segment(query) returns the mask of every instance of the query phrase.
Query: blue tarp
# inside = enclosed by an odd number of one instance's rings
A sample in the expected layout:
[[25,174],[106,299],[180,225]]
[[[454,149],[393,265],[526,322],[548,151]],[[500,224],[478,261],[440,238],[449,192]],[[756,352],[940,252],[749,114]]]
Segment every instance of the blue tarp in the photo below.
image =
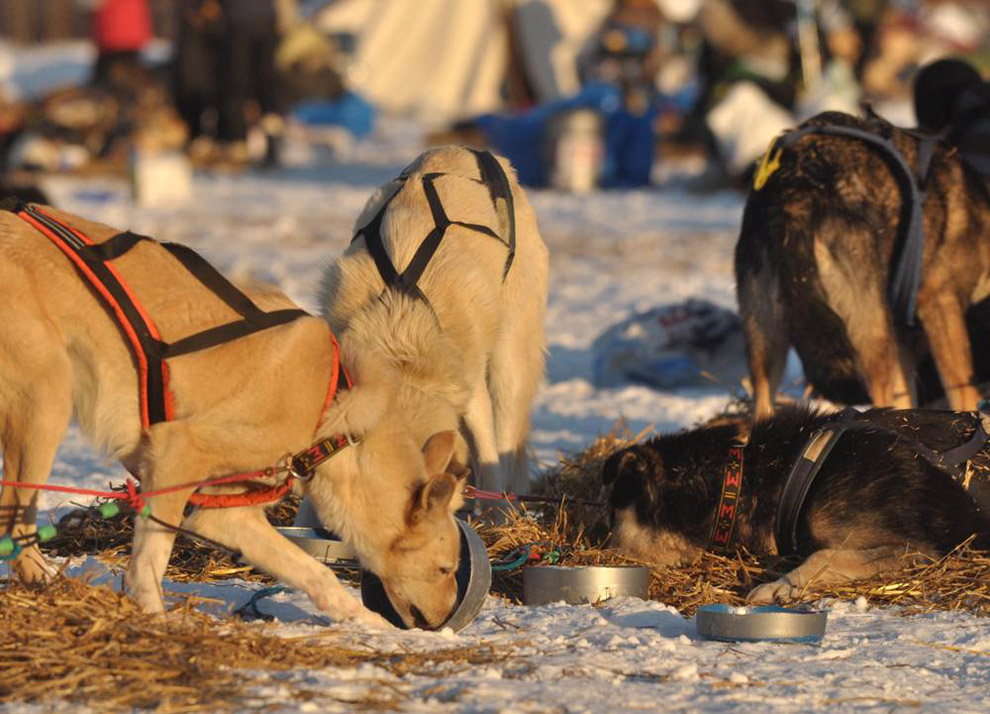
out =
[[312,126],[338,126],[348,130],[356,137],[364,137],[372,131],[376,113],[374,106],[357,94],[350,92],[345,92],[335,100],[315,99],[302,101],[292,109],[292,116],[301,123]]
[[655,100],[642,115],[636,115],[624,108],[620,88],[602,83],[589,83],[574,97],[545,103],[518,115],[510,116],[491,114],[481,116],[476,120],[492,146],[512,162],[522,183],[533,186],[544,186],[548,184],[547,166],[544,160],[544,136],[549,120],[559,113],[581,108],[594,109],[602,115],[605,123],[604,158],[600,183],[604,187],[632,187],[648,185],[654,150],[653,122],[660,105]]

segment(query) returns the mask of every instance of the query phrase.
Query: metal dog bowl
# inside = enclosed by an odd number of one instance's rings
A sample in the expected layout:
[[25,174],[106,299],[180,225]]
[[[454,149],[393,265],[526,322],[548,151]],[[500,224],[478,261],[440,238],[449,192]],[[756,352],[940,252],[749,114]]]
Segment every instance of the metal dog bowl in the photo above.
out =
[[278,527],[276,530],[318,560],[326,564],[335,563],[345,560],[356,560],[356,554],[352,547],[338,539],[333,533],[322,528],[312,527],[290,526],[292,527]]
[[731,642],[740,641],[817,642],[823,637],[826,626],[827,612],[798,608],[786,608],[775,605],[736,607],[719,604],[700,606],[696,614],[696,627],[699,636],[705,639]]
[[618,596],[649,597],[650,568],[639,566],[548,566],[531,566],[523,568],[523,602],[527,605],[541,605],[561,601],[571,604],[594,604]]
[[[458,631],[464,628],[476,618],[482,607],[491,585],[491,567],[485,544],[471,526],[461,519],[455,519],[461,531],[459,566],[455,576],[458,588],[458,598],[453,611],[443,626]],[[380,614],[393,625],[403,629],[408,629],[390,602],[380,579],[369,571],[362,571],[361,582],[361,590],[362,600],[366,607]]]

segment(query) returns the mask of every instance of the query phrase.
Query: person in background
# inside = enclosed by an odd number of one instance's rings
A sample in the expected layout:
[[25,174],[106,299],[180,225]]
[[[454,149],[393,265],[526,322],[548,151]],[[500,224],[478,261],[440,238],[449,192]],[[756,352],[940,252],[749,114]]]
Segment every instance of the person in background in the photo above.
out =
[[[218,96],[218,65],[221,34],[221,9],[219,0],[178,0],[176,7],[178,31],[175,46],[172,82],[176,108],[189,131],[190,151],[193,158],[209,153],[212,143],[209,137],[211,131],[210,118],[215,125]],[[213,117],[208,116],[212,109]]]
[[275,0],[220,0],[222,25],[218,71],[219,105],[217,133],[227,159],[233,163],[242,164],[250,160],[247,144],[248,131],[252,113],[259,120],[267,140],[264,163],[270,165],[277,163],[277,139],[283,128],[276,86],[275,55],[278,42],[278,13]]
[[578,58],[580,75],[583,82],[601,82],[620,87],[625,107],[636,114],[643,114],[656,97],[657,91],[655,83],[660,61],[660,50],[656,40],[664,24],[663,16],[655,0],[617,0],[590,45],[589,52]]
[[141,70],[140,53],[153,36],[151,20],[147,0],[98,0],[92,7],[92,37],[97,49],[97,57],[94,70],[93,83],[113,89],[129,88]]
[[941,134],[946,142],[957,149],[962,159],[985,177],[990,178],[990,85],[972,65],[960,59],[942,59],[922,67],[915,78],[914,91],[914,106],[919,128],[928,132]]

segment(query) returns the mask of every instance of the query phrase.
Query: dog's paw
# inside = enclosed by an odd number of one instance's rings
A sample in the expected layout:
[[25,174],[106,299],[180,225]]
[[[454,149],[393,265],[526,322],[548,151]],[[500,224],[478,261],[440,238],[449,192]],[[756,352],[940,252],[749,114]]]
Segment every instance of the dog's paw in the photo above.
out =
[[396,628],[382,616],[362,606],[361,611],[348,618],[352,622],[357,623],[372,630],[392,630]]
[[57,569],[42,556],[36,545],[22,551],[13,564],[14,571],[22,583],[32,589],[42,589],[53,581],[58,573]]
[[791,582],[785,577],[772,582],[763,584],[753,589],[746,598],[747,602],[755,604],[772,604],[778,602],[785,602],[793,598],[794,592],[794,588]]
[[348,596],[329,606],[321,607],[335,619],[361,625],[372,629],[381,630],[394,629],[394,626],[379,614],[367,608],[363,603],[348,595]]

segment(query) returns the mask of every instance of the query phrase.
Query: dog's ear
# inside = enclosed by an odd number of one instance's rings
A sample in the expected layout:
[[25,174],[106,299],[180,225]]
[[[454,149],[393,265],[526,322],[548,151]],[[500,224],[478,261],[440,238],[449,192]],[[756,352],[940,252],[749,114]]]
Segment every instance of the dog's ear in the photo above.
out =
[[423,453],[429,479],[414,491],[410,509],[409,521],[411,525],[421,522],[428,514],[448,510],[462,503],[461,495],[470,471],[456,460],[454,455],[458,440],[457,431],[440,431],[429,438],[423,448]]
[[602,472],[603,488],[610,489],[609,500],[612,508],[622,508],[633,504],[642,503],[657,507],[661,501],[661,463],[659,455],[648,446],[636,445],[616,453],[606,461]]
[[652,467],[640,452],[638,447],[633,447],[623,449],[615,453],[607,459],[603,467],[602,476],[603,485],[608,486],[613,485],[620,476],[630,473],[644,474]]
[[427,474],[431,476],[445,472],[452,459],[456,443],[457,435],[454,430],[436,432],[427,441],[423,448],[423,453],[426,464]]
[[414,526],[421,522],[431,514],[449,511],[451,502],[462,483],[456,476],[448,473],[442,473],[432,477],[413,492],[408,518],[409,525]]

